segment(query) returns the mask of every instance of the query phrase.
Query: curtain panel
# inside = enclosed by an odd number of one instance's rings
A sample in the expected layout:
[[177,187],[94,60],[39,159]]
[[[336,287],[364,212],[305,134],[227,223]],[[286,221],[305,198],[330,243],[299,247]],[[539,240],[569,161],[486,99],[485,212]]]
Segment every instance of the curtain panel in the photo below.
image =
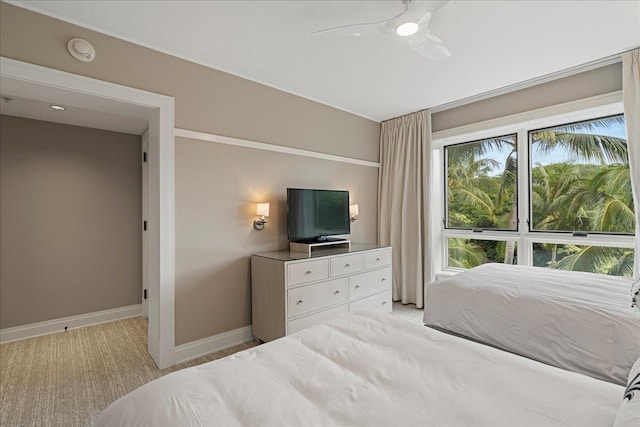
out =
[[640,49],[636,49],[622,54],[623,64],[623,96],[624,110],[626,125],[630,172],[636,221],[636,239],[634,268],[635,274],[635,279],[640,279],[638,272],[640,269]]
[[432,154],[431,133],[431,111],[425,110],[383,122],[381,126],[380,149],[380,164],[378,194],[378,210],[379,214],[378,231],[378,243],[382,245],[391,245],[393,256],[393,301],[400,301],[404,304],[413,303],[420,309],[424,306],[424,285],[432,280],[430,265],[425,259],[430,253],[429,211],[428,202],[431,190],[430,167]]

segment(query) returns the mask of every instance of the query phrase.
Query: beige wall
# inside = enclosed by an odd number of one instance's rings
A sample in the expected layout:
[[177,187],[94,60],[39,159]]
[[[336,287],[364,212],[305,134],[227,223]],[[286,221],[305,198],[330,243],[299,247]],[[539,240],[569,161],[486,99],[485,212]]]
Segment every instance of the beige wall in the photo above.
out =
[[434,132],[532,110],[617,91],[622,90],[622,73],[621,63],[617,63],[538,85],[436,113],[432,114],[432,128]]
[[0,115],[0,328],[4,328],[141,303],[141,140],[139,136]]
[[[282,206],[287,187],[341,188],[353,191],[352,196],[360,205],[361,218],[354,226],[352,241],[376,242],[377,168],[367,167],[297,156],[188,140],[176,138],[176,345],[181,344],[245,326],[250,324],[250,307],[249,254],[281,248],[286,240],[285,210]],[[175,97],[176,127],[371,161],[378,161],[380,124],[375,122],[271,88],[13,6],[0,2],[0,54],[6,57]],[[66,52],[66,42],[73,37],[84,37],[97,49],[96,59],[90,63],[79,63]],[[268,201],[272,204],[272,220],[261,233],[252,229],[253,202]]]
[[[175,97],[175,127],[287,146],[374,161],[378,159],[379,124],[357,116],[235,76],[183,60],[99,33],[41,15],[4,3],[0,3],[0,54],[6,57]],[[86,38],[96,48],[96,59],[90,63],[82,63],[72,58],[66,50],[66,42],[73,37]]]
[[[352,201],[360,205],[360,219],[352,225],[351,240],[358,242],[375,242],[377,217],[376,189],[378,169],[374,167],[360,166],[299,156],[178,138],[176,142],[176,245],[178,256],[176,270],[176,319],[181,319],[176,324],[177,345],[206,336],[217,334],[250,323],[250,253],[288,248],[286,216],[286,187],[350,190]],[[252,225],[255,215],[255,202],[269,201],[271,220],[262,231],[255,231]],[[196,331],[190,326],[201,322],[204,317],[207,321]]]

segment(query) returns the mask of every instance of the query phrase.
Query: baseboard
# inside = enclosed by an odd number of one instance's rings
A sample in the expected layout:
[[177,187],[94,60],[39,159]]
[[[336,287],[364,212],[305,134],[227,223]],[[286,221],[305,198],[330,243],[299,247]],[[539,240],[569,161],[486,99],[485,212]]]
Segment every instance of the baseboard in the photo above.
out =
[[139,316],[142,315],[142,304],[134,305],[79,315],[61,318],[9,328],[0,329],[0,343],[5,343],[34,337],[63,331],[66,329],[73,329],[126,318]]
[[236,345],[250,341],[253,339],[251,326],[246,326],[241,328],[226,332],[216,335],[195,341],[180,345],[175,347],[175,364],[184,362]]

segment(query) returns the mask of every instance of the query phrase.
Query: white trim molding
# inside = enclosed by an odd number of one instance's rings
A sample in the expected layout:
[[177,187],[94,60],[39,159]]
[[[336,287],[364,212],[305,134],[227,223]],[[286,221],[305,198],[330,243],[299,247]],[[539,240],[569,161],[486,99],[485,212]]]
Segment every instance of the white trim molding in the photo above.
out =
[[379,168],[380,164],[376,162],[329,154],[307,150],[248,140],[182,129],[176,128],[173,134],[178,137],[211,142],[256,149],[321,159],[371,167]]
[[65,326],[68,330],[127,318],[141,316],[142,314],[142,308],[141,304],[137,304],[129,306],[72,316],[2,329],[0,329],[0,343],[6,343],[35,337],[65,331]]
[[222,350],[229,347],[247,342],[253,340],[251,325],[240,328],[188,343],[180,345],[175,347],[175,362],[178,363],[186,362],[205,355]]

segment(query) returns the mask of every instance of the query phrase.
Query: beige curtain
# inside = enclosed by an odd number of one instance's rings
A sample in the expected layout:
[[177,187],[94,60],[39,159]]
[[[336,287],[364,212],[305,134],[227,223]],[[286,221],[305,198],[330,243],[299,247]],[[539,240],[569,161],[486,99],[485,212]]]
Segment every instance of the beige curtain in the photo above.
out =
[[392,246],[393,260],[393,301],[400,301],[404,304],[413,303],[420,309],[424,304],[424,285],[431,280],[430,264],[425,259],[430,253],[428,196],[430,191],[431,135],[431,122],[430,111],[426,110],[383,122],[381,127],[380,150],[380,165],[378,195],[379,210],[378,239],[379,244]]
[[640,269],[640,220],[640,49],[636,49],[622,54],[623,63],[623,97],[629,155],[630,172],[636,218],[636,239],[635,262],[636,279],[639,278],[637,273]]

